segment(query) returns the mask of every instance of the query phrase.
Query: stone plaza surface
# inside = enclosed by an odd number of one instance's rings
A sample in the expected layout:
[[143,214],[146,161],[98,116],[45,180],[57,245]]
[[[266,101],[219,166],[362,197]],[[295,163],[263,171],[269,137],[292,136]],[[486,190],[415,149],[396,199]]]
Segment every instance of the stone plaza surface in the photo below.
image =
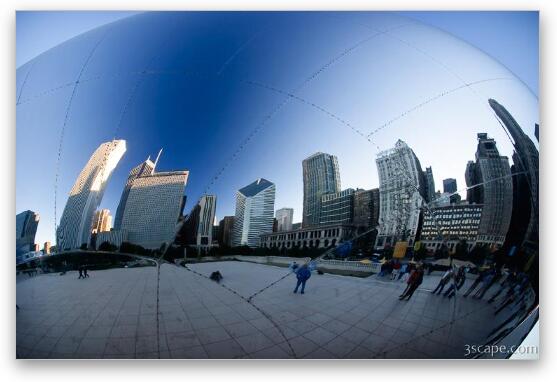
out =
[[[343,358],[353,359],[384,358],[464,358],[464,344],[483,344],[488,334],[498,323],[494,315],[495,308],[487,302],[470,298],[447,299],[429,292],[439,279],[439,275],[428,276],[410,301],[397,300],[406,283],[374,277],[363,278],[313,273],[307,284],[305,294],[293,294],[296,278],[288,269],[244,262],[229,261],[188,265],[196,273],[172,264],[162,263],[158,277],[156,267],[126,268],[90,272],[90,278],[79,280],[76,272],[41,275],[29,278],[17,278],[16,344],[17,358],[172,358],[176,359],[207,358],[315,358],[320,359]],[[205,277],[218,269],[224,277],[220,285]],[[285,276],[282,280],[260,292],[265,287]],[[461,291],[468,287],[470,279]]]

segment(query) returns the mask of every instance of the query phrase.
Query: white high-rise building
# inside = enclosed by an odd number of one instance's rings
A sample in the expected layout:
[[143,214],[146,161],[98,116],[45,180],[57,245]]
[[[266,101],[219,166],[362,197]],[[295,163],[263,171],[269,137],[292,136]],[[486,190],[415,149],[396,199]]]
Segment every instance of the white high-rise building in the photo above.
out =
[[83,244],[88,244],[90,240],[93,215],[101,201],[108,181],[113,171],[126,151],[126,142],[122,140],[114,140],[102,144],[97,148],[79,175],[71,190],[57,230],[57,247],[60,251],[78,248]]
[[265,179],[261,178],[236,192],[236,210],[234,222],[232,242],[232,246],[241,246],[246,245],[252,247],[257,247],[260,243],[260,235],[267,233],[271,233],[273,230],[275,193],[276,189],[275,184]]
[[275,216],[277,220],[278,224],[278,230],[279,232],[288,231],[292,230],[293,216],[293,212],[295,211],[291,208],[282,208],[278,210],[277,209]]
[[139,245],[148,249],[158,249],[163,244],[168,244],[174,241],[176,234],[178,220],[182,212],[184,200],[184,192],[188,177],[190,171],[156,172],[150,175],[137,177],[132,182],[125,206],[120,229],[127,231],[128,241],[133,244]]
[[379,191],[380,202],[378,234],[376,240],[376,248],[381,249],[387,246],[393,246],[398,241],[406,241],[413,246],[417,233],[425,183],[424,175],[419,161],[411,148],[403,140],[398,140],[394,148],[380,152],[376,160],[380,184]]

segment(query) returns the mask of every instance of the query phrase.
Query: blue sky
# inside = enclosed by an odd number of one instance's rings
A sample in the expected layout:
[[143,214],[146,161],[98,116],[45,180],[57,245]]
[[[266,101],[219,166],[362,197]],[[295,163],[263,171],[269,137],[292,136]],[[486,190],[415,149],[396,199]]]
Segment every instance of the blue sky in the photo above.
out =
[[[277,184],[276,208],[294,207],[295,221],[301,221],[301,160],[317,151],[329,152],[339,157],[342,187],[378,187],[374,157],[401,138],[414,149],[423,167],[432,166],[438,190],[444,178],[456,178],[461,189],[466,162],[474,158],[477,132],[487,132],[496,139],[501,153],[511,157],[511,145],[487,106],[487,98],[494,97],[510,110],[529,135],[538,119],[537,99],[538,73],[537,13],[454,13],[276,13],[178,13],[139,14],[80,36],[25,64],[28,59],[85,30],[127,16],[121,13],[17,12],[17,93],[21,103],[17,105],[16,210],[34,209],[41,215],[37,243],[53,239],[54,184],[58,148],[64,124],[57,202],[59,219],[71,185],[98,144],[116,137],[126,139],[128,150],[112,176],[101,205],[114,213],[129,169],[164,148],[158,170],[189,169],[186,213],[218,172],[222,173],[208,191],[217,195],[217,217],[234,214],[234,192],[261,176]],[[444,33],[409,21],[407,16],[444,29],[501,61],[519,80],[481,52]],[[73,84],[85,63],[80,83],[72,97]],[[369,142],[358,135],[374,132]],[[28,152],[41,153],[40,161]],[[294,92],[296,99],[284,95]],[[71,106],[65,119],[70,98]]]

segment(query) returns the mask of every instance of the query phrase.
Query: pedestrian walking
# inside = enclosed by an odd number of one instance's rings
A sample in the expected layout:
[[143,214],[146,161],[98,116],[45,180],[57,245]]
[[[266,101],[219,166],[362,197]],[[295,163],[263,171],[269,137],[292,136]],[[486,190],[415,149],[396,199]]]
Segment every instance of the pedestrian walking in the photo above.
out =
[[473,283],[465,293],[462,297],[466,297],[476,289],[486,275],[488,273],[484,270],[479,272],[478,276]]
[[496,273],[494,269],[491,269],[482,279],[481,283],[481,287],[477,290],[473,297],[476,298],[481,299],[489,288],[491,287],[492,283],[494,280]]
[[86,264],[83,268],[83,272],[84,278],[88,278],[89,276],[87,266]]
[[79,266],[78,269],[79,274],[78,279],[80,279],[84,278],[83,271],[83,267],[81,266]]
[[303,265],[299,267],[300,268],[296,270],[297,282],[295,289],[294,289],[293,293],[297,293],[298,289],[301,284],[301,294],[304,294],[306,282],[311,277],[311,273],[309,269],[307,264],[303,264]]
[[449,281],[453,275],[453,270],[452,268],[448,270],[447,270],[441,278],[437,286],[436,287],[432,292],[432,294],[441,294],[445,286]]
[[457,272],[456,279],[456,289],[459,291],[464,284],[466,279],[466,271],[464,266],[460,266]]
[[399,300],[401,300],[405,299],[410,300],[410,299],[418,287],[422,284],[424,272],[422,267],[418,266],[414,273],[410,276],[409,281],[409,286],[405,292],[400,296],[399,295]]

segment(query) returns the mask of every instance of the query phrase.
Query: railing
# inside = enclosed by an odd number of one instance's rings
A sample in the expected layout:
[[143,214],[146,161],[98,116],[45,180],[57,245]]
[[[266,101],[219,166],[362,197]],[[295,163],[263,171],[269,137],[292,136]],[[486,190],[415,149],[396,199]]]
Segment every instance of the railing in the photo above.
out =
[[379,273],[381,267],[381,263],[364,263],[357,261],[328,260],[323,260],[321,259],[317,261],[317,268],[341,270],[362,272]]

